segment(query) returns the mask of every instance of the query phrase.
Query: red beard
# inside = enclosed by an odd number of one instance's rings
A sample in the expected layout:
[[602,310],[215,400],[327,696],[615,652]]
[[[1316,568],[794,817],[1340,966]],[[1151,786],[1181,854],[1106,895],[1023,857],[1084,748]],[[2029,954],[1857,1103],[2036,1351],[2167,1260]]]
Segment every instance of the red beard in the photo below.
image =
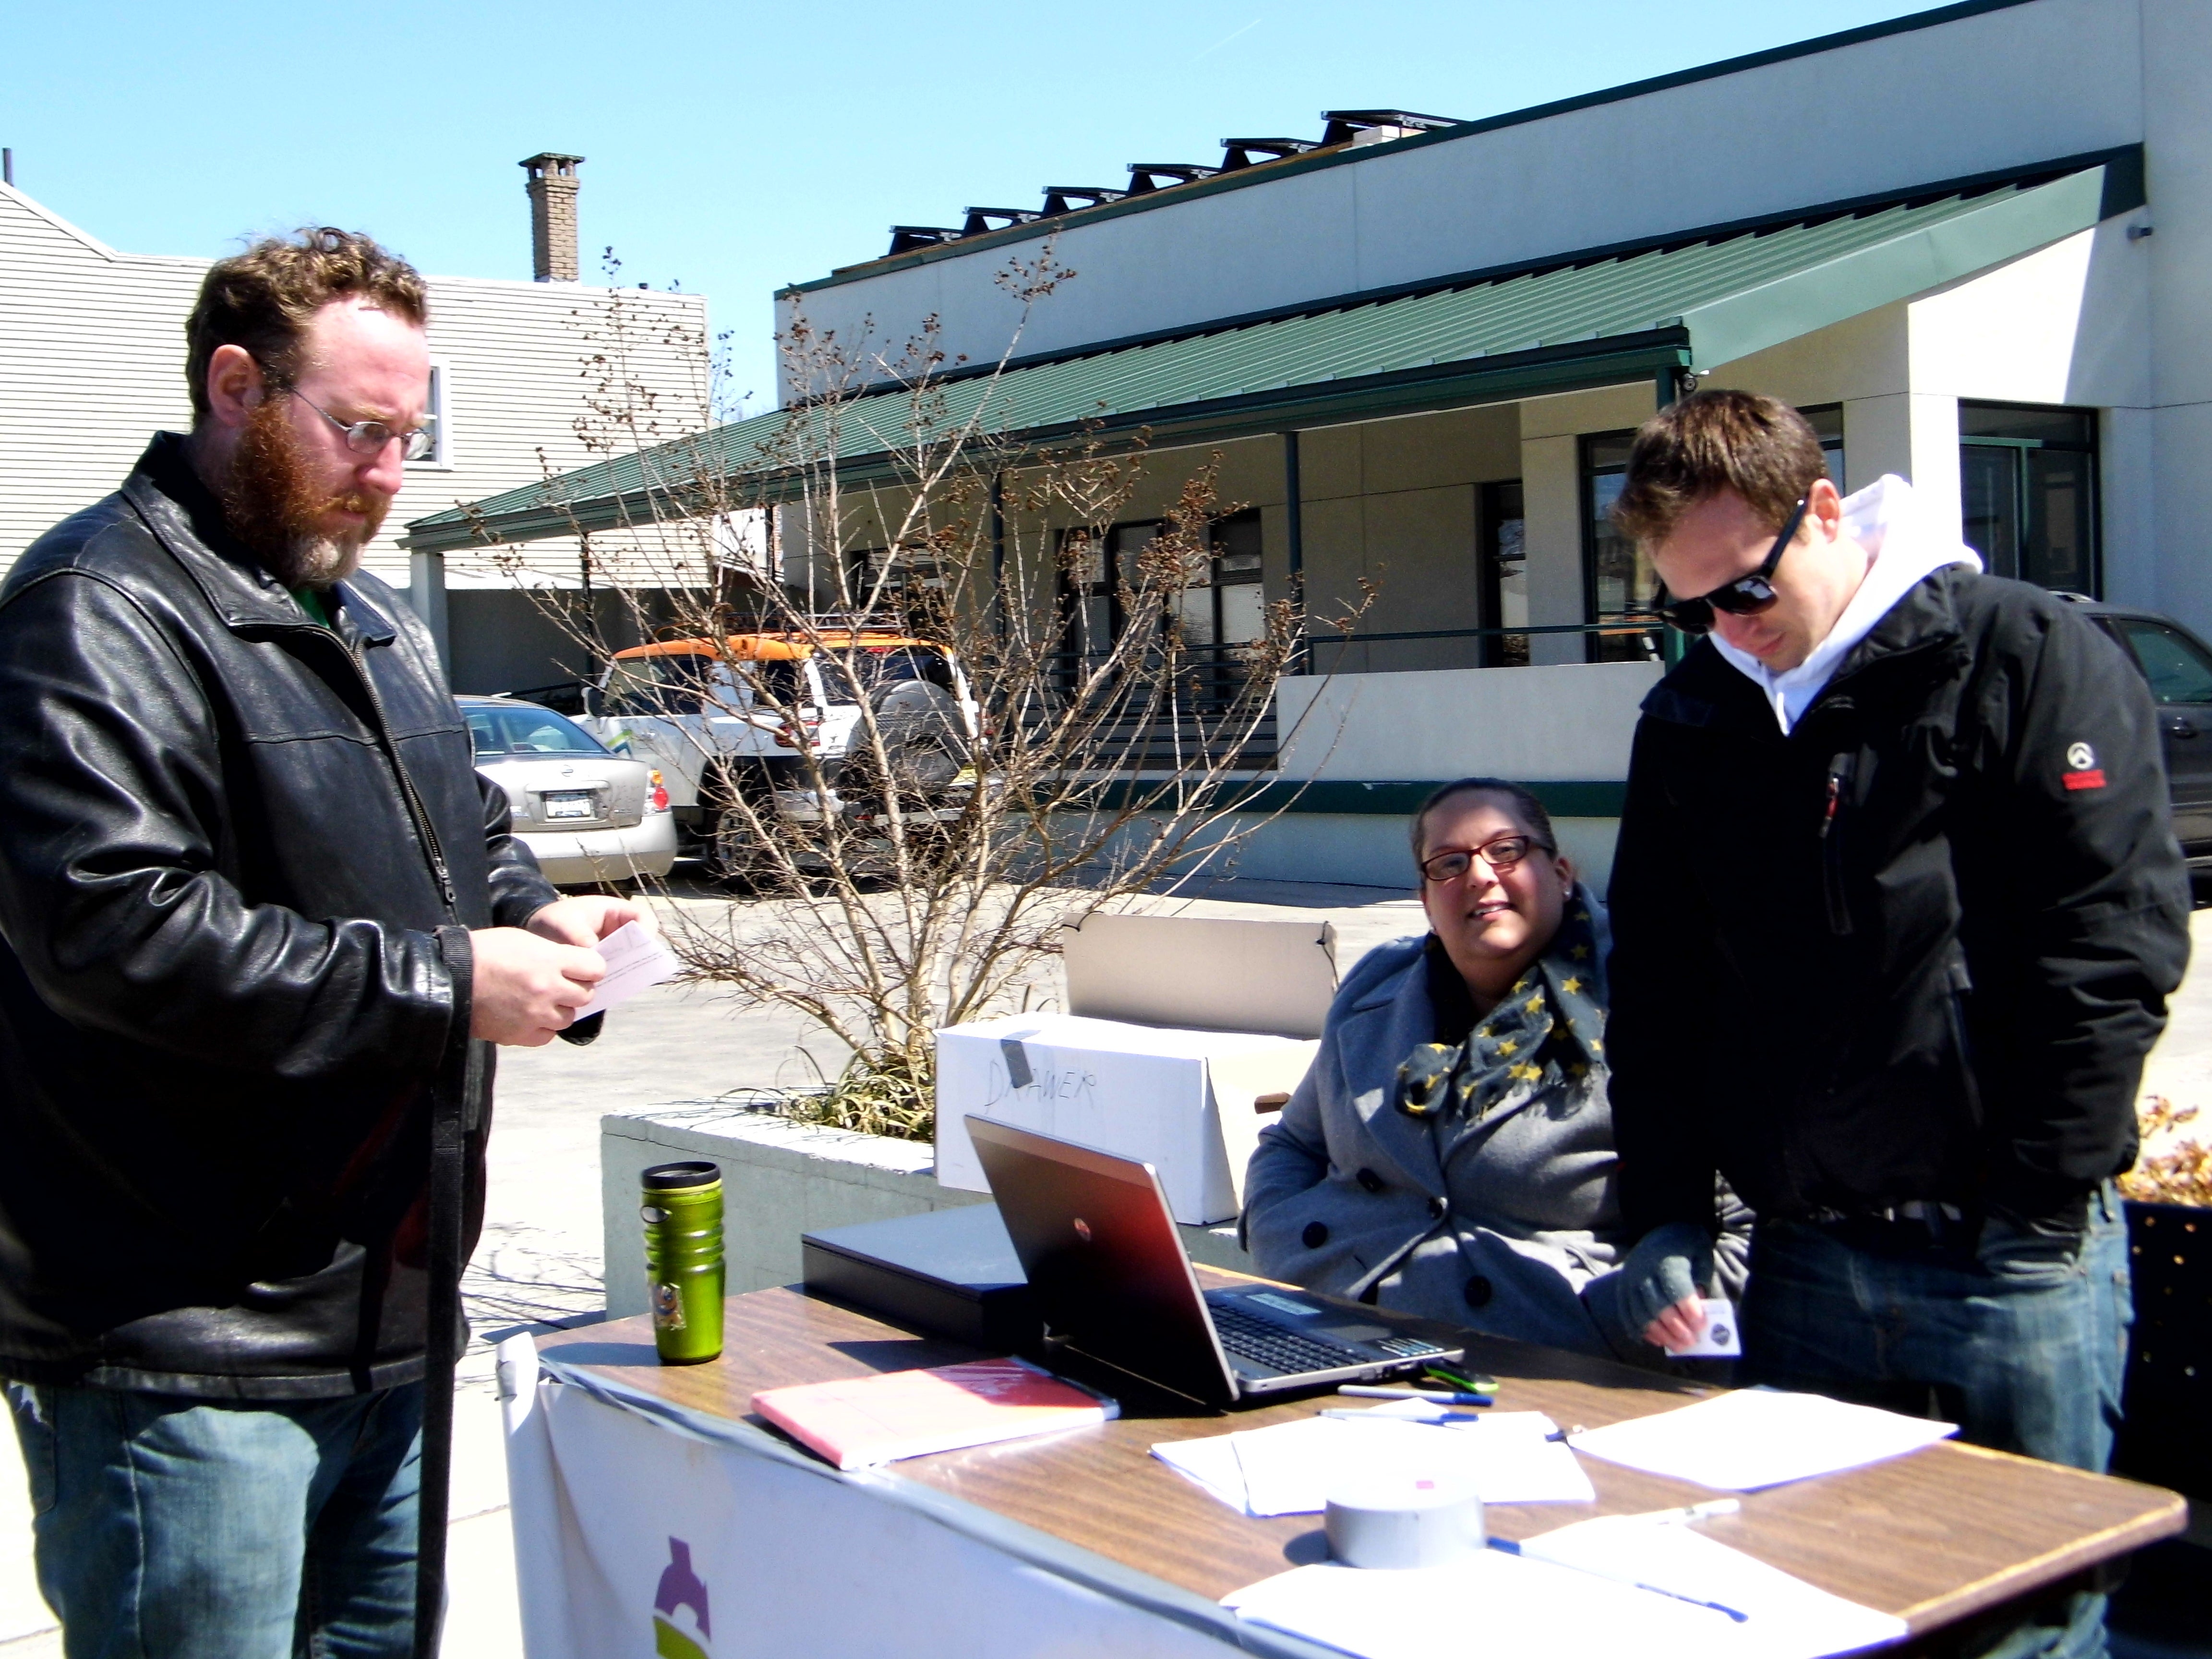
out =
[[[325,586],[357,568],[361,549],[380,527],[389,503],[356,489],[330,495],[314,483],[300,444],[274,395],[258,404],[249,416],[232,460],[223,496],[229,526],[246,547],[287,589]],[[334,538],[319,527],[322,517],[335,507],[362,514],[365,520],[359,529]]]

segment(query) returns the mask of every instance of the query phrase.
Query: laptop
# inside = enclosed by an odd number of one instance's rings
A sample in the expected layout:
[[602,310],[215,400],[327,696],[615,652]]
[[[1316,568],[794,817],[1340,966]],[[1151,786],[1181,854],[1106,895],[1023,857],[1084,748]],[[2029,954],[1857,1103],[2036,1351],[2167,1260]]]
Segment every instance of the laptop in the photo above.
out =
[[1279,1285],[1261,1284],[1201,1291],[1154,1169],[1147,1164],[971,1115],[964,1122],[1046,1326],[1087,1357],[1209,1404],[1415,1372],[1426,1364],[1459,1359],[1465,1352],[1451,1327]]

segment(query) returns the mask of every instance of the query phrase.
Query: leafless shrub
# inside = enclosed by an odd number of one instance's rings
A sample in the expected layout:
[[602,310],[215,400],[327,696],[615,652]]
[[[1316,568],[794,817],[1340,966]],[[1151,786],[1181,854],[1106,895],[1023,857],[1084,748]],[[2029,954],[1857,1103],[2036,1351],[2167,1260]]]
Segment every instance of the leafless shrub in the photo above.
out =
[[[1096,422],[1044,444],[1007,440],[1002,378],[1021,335],[989,366],[947,360],[933,319],[893,352],[839,338],[795,318],[780,338],[787,383],[807,395],[777,420],[670,434],[666,404],[624,380],[625,348],[603,341],[592,351],[593,441],[611,465],[550,483],[550,500],[581,545],[582,606],[532,563],[537,544],[479,539],[605,668],[601,595],[616,595],[629,636],[703,642],[686,656],[620,659],[596,713],[605,739],[655,758],[680,788],[696,778],[696,826],[708,866],[740,892],[716,915],[688,907],[672,938],[693,978],[805,1014],[852,1055],[836,1083],[794,1110],[854,1127],[925,1139],[933,1132],[933,1030],[1034,1000],[1061,929],[1182,874],[1219,867],[1285,803],[1277,791],[1263,805],[1276,682],[1298,665],[1307,620],[1291,601],[1247,607],[1225,630],[1215,589],[1218,526],[1239,506],[1218,496],[1219,455],[1199,455],[1168,490],[1146,433],[1109,434]],[[1048,245],[1000,276],[1026,316],[1070,277]],[[1148,535],[1125,533],[1139,501],[1159,517]]]

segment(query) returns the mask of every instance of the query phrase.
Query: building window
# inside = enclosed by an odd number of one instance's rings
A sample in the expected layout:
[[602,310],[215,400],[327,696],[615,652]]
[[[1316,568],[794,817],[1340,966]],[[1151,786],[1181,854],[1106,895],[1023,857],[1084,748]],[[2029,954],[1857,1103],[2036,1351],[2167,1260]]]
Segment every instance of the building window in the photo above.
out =
[[1844,434],[1843,409],[1839,404],[1801,408],[1800,412],[1813,428],[1818,438],[1826,465],[1827,475],[1840,492],[1847,489],[1844,458]]
[[1136,561],[1163,526],[1156,520],[1113,526],[1098,536],[1085,529],[1063,532],[1059,584],[1066,629],[1066,651],[1083,658],[1109,655],[1126,622],[1121,591],[1137,586]]
[[1264,637],[1266,632],[1262,576],[1261,518],[1258,509],[1249,509],[1218,520],[1211,532],[1212,555],[1206,568],[1197,573],[1181,599],[1184,642],[1190,647],[1237,646]]
[[[1519,479],[1483,484],[1480,495],[1480,626],[1487,629],[1525,628],[1529,622],[1523,486]],[[1484,666],[1522,666],[1530,661],[1528,635],[1485,635],[1479,658]]]
[[[1212,527],[1210,558],[1188,579],[1176,612],[1193,678],[1185,692],[1201,703],[1234,696],[1246,672],[1242,647],[1266,636],[1261,513],[1250,509],[1223,518]],[[1159,520],[1115,525],[1100,536],[1081,530],[1062,532],[1059,591],[1066,625],[1062,677],[1072,684],[1081,659],[1106,657],[1128,627],[1123,597],[1141,586],[1136,561],[1166,527]]]
[[1580,442],[1583,515],[1585,621],[1610,627],[1588,639],[1586,657],[1591,662],[1647,660],[1655,655],[1656,635],[1650,627],[1636,627],[1635,618],[1650,618],[1658,584],[1647,555],[1613,526],[1609,511],[1622,490],[1633,431],[1583,435]]
[[2097,413],[2094,410],[1962,402],[1959,404],[1964,538],[1982,556],[1990,572],[2051,588],[2096,596],[2100,591],[2098,526]]
[[448,416],[447,373],[443,362],[431,362],[428,389],[425,404],[424,428],[431,435],[433,447],[430,454],[419,460],[406,463],[410,467],[435,470],[450,468],[450,421]]

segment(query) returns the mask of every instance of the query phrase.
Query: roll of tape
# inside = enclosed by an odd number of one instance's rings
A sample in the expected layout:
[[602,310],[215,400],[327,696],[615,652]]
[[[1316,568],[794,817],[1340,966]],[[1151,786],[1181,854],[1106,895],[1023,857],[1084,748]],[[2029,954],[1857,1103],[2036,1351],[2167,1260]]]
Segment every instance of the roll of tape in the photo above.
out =
[[1346,1481],[1327,1495],[1324,1529],[1334,1559],[1360,1568],[1406,1569],[1442,1565],[1483,1548],[1486,1539],[1483,1507],[1478,1489],[1464,1479],[1406,1474],[1376,1474]]

